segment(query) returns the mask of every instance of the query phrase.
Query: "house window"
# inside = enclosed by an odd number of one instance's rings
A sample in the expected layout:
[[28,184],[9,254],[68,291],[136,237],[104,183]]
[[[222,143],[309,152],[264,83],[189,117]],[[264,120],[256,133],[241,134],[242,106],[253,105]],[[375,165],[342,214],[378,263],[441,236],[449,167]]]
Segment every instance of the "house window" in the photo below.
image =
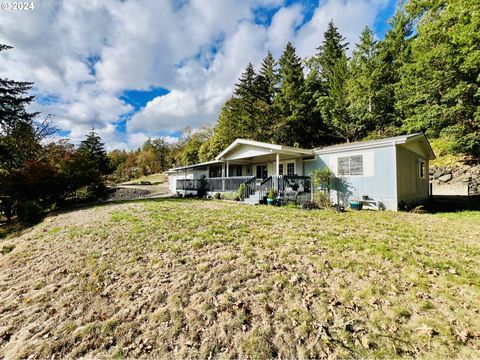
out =
[[419,177],[423,179],[424,177],[425,179],[426,169],[426,165],[425,161],[419,161]]
[[222,170],[221,166],[210,166],[209,169],[209,178],[212,178],[221,177],[221,174]]
[[337,160],[337,171],[339,176],[358,175],[363,175],[363,155],[353,155],[355,156],[339,157]]
[[350,156],[350,175],[363,175],[363,156],[361,155],[358,155],[354,156]]
[[279,166],[279,175],[283,175],[284,173],[284,167],[283,163],[280,163]]
[[295,173],[295,163],[287,163],[287,175],[294,175]]
[[268,175],[267,174],[267,166],[265,165],[257,165],[256,170],[256,177],[259,179],[266,179]]
[[242,165],[230,165],[229,168],[229,175],[230,177],[235,176],[242,176]]
[[338,175],[341,176],[345,175],[349,175],[349,157],[341,157],[337,159],[337,161]]

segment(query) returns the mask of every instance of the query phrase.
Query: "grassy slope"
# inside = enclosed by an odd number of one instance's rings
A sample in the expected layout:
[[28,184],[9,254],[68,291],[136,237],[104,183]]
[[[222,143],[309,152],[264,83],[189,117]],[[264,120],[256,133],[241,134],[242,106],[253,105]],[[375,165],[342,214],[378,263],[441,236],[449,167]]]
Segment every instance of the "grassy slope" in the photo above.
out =
[[416,356],[439,357],[477,357],[480,346],[480,212],[440,215],[382,212],[335,213],[328,211],[303,211],[289,208],[255,207],[212,201],[180,200],[158,200],[95,207],[50,218],[19,237],[2,241],[16,247],[0,259],[0,357],[15,358],[36,354],[42,358],[55,354],[75,356],[116,357],[200,356],[280,358],[337,356],[378,357]]
[[125,185],[139,184],[143,181],[147,181],[152,183],[153,184],[158,184],[167,182],[167,177],[165,174],[161,173],[155,173],[157,174],[146,175],[148,176],[143,176],[139,178],[125,182],[121,183]]

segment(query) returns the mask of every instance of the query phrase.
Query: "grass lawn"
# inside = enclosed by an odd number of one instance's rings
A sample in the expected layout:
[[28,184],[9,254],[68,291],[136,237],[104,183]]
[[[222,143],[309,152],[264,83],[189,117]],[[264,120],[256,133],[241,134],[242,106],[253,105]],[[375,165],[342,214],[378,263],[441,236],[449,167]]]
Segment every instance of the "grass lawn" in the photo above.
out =
[[127,358],[131,357],[218,358],[378,357],[479,358],[480,351],[480,211],[439,215],[367,211],[341,213],[243,205],[229,202],[167,199],[104,205],[51,216],[42,223],[17,236],[3,239],[0,245],[10,247],[0,259],[0,357],[11,358],[71,356]]

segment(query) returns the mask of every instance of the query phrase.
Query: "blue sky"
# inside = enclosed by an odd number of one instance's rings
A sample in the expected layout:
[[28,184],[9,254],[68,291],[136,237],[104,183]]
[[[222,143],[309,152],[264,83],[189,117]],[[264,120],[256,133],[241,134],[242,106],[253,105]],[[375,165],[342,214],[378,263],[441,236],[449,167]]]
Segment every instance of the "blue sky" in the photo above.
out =
[[278,58],[287,41],[292,41],[302,59],[311,56],[320,43],[328,21],[332,18],[352,48],[361,30],[367,25],[373,28],[378,38],[382,38],[387,28],[387,20],[394,13],[396,2],[391,0],[303,0],[207,0],[173,1],[163,0],[125,1],[107,0],[103,2],[72,0],[68,1],[44,0],[36,5],[34,11],[21,14],[0,12],[0,42],[13,45],[14,49],[1,54],[0,76],[19,80],[34,81],[37,98],[35,109],[47,114],[53,114],[62,136],[68,136],[75,144],[94,126],[110,148],[135,148],[149,137],[165,136],[168,141],[174,141],[184,126],[195,128],[214,123],[224,101],[230,96],[235,82],[248,62],[258,65],[269,49]]

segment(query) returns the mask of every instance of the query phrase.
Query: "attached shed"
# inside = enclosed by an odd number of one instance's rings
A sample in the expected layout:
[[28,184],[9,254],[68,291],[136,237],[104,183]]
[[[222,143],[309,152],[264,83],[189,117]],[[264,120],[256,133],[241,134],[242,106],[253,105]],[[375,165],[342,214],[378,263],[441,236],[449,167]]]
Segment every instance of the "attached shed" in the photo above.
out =
[[[412,204],[426,200],[429,195],[429,179],[428,172],[429,160],[436,158],[426,137],[422,134],[413,134],[384,139],[335,145],[315,150],[315,157],[311,160],[304,160],[304,175],[310,175],[312,170],[327,166],[340,181],[342,197],[346,200],[365,196],[380,201],[385,209],[397,210],[400,204]],[[337,195],[334,191],[332,200],[336,201]]]

